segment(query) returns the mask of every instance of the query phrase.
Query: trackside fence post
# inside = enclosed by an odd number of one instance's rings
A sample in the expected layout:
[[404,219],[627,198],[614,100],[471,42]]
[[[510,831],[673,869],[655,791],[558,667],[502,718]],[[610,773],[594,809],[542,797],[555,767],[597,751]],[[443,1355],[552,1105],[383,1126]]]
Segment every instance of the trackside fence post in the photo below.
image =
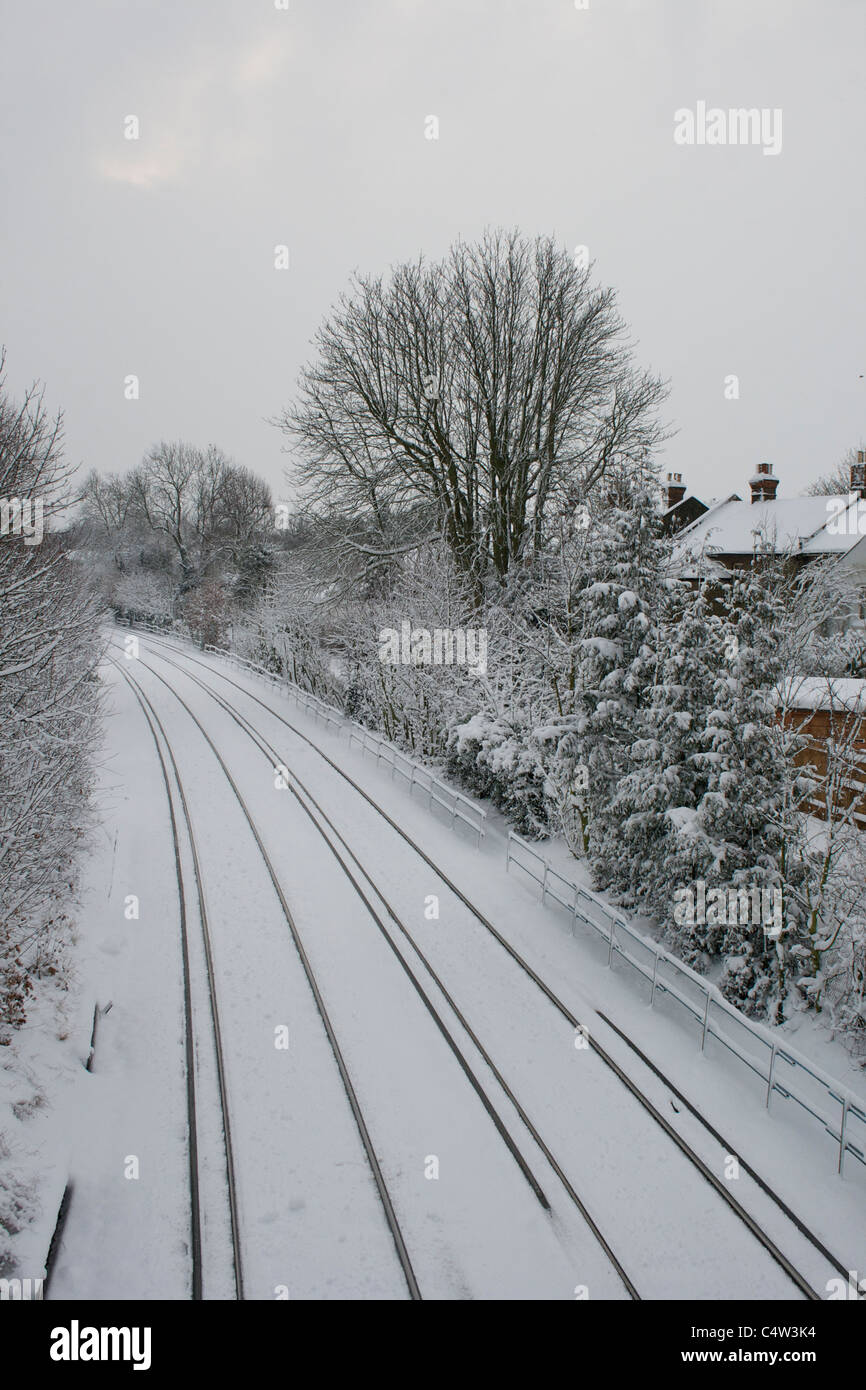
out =
[[840,1144],[838,1164],[838,1174],[843,1177],[845,1152],[846,1146],[846,1132],[849,1104],[849,1099],[846,1093],[842,1099],[842,1113],[840,1131]]
[[777,1053],[777,1046],[774,1041],[772,1045],[769,1067],[768,1081],[765,1105],[769,1111],[774,1081],[774,1072]]
[[706,1004],[704,1014],[702,1038],[701,1050],[704,1051],[707,1039],[709,1016],[711,1001],[711,996],[709,990],[707,990],[706,999]]

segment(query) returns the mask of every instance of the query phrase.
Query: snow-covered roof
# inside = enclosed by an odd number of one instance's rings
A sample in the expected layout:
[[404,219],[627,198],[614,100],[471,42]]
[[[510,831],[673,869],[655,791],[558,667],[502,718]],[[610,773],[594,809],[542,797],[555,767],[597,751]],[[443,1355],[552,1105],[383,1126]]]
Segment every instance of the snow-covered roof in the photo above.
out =
[[783,692],[784,700],[789,708],[802,709],[833,709],[866,714],[866,680],[857,678],[816,676],[795,676],[787,681]]
[[846,554],[860,538],[858,526],[863,504],[853,495],[836,497],[816,496],[777,499],[754,503],[733,497],[710,507],[707,512],[684,528],[677,536],[675,552],[684,558],[686,554],[696,555],[704,550],[709,554],[751,554],[754,550],[758,534],[778,552],[792,551],[805,555]]

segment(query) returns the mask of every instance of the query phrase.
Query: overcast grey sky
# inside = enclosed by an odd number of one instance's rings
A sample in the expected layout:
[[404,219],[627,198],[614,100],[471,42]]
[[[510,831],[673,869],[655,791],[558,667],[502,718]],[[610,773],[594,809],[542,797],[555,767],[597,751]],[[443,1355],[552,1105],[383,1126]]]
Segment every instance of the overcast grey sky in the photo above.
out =
[[[789,496],[866,436],[864,209],[866,0],[591,0],[584,11],[571,0],[288,0],[285,11],[264,0],[3,0],[0,112],[4,134],[0,322],[12,389],[42,378],[52,405],[64,408],[70,455],[102,470],[127,469],[159,437],[216,443],[263,475],[284,496],[282,436],[265,421],[290,402],[314,329],[355,268],[376,272],[420,252],[438,258],[458,236],[472,240],[491,224],[555,235],[567,249],[587,245],[599,279],[614,286],[637,343],[637,361],[672,379],[669,414],[680,431],[662,457],[701,495],[741,488],[759,459],[771,459]],[[782,149],[775,157],[758,146],[675,145],[674,111],[698,104],[782,109]],[[123,399],[127,374],[140,377],[140,399]],[[277,243],[291,250],[288,271],[273,268]],[[739,400],[725,400],[725,375],[739,376]],[[140,139],[124,139],[126,116],[139,117]],[[425,139],[427,116],[439,117],[439,140]]]

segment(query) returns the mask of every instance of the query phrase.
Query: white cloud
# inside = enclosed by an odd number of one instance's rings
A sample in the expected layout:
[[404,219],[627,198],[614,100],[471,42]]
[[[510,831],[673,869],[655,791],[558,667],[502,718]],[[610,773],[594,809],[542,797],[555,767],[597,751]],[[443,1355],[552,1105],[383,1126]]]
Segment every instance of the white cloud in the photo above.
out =
[[289,40],[287,35],[270,33],[248,46],[241,55],[235,69],[235,84],[242,89],[263,87],[272,83],[282,70],[289,56]]

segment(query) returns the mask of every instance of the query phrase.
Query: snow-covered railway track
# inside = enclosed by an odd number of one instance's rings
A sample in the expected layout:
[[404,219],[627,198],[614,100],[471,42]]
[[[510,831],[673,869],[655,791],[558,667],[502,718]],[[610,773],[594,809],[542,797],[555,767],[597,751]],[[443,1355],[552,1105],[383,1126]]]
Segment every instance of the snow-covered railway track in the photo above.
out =
[[[631,1299],[639,1299],[640,1295],[587,1208],[514,1093],[406,927],[330,819],[300,779],[290,773],[289,790],[334,857],[404,973],[544,1211],[550,1212],[549,1200],[455,1036],[426,991],[417,972],[408,961],[347,860],[351,860],[381,902],[392,921],[420,961],[455,1018],[489,1068],[553,1170]],[[193,710],[168,680],[142,660],[140,664],[162,682],[202,734],[222,770],[249,823],[299,951],[336,1050],[338,1045],[295,923],[274,868],[241,793],[222,756]],[[272,769],[280,760],[276,751],[246,719],[190,673],[183,673],[212,697],[253,741]],[[401,1259],[413,1297],[421,1297],[392,1205],[387,1202],[400,1243]],[[386,1198],[387,1192],[371,1143],[368,1155],[375,1164]],[[340,1058],[341,1072],[349,1089],[348,1073]],[[354,1112],[358,1102],[353,1089],[350,1095]],[[356,1117],[360,1126],[364,1123],[358,1107]]]
[[[287,768],[289,775],[288,789],[326,844],[366,908],[491,1119],[499,1134],[545,1211],[550,1211],[550,1203],[456,1039],[434,1004],[418,976],[347,862],[348,857],[367,883],[441,995],[454,1018],[470,1040],[512,1105],[612,1266],[632,1299],[639,1299],[639,1293],[585,1204],[490,1055],[399,915],[360,861],[334,823],[299,777]],[[272,767],[282,763],[278,752],[247,719],[195,677],[185,674],[209,694],[253,741]],[[195,715],[169,683],[165,682],[204,735],[211,742]],[[158,679],[165,679],[149,668]]]
[[225,1060],[215,982],[211,934],[203,885],[199,852],[187,801],[173,751],[162,722],[141,687],[122,664],[108,658],[127,682],[146,720],[156,749],[166,793],[176,873],[183,980],[184,1016],[184,1038],[190,1207],[191,1295],[194,1301],[202,1299],[204,1282],[203,1223],[200,1176],[197,1070],[196,1056],[205,1043],[197,1039],[193,1014],[190,957],[190,939],[179,824],[166,757],[171,766],[193,867],[202,944],[206,969],[210,1027],[209,1031],[216,1067],[220,1124],[224,1149],[226,1192],[231,1239],[232,1281],[237,1299],[244,1298],[243,1267],[240,1243],[237,1191],[227,1091]]
[[[214,1037],[219,1072],[221,1109],[224,1134],[236,1297],[244,1298],[237,1195],[223,1051],[216,994],[212,952],[199,859],[188,805],[171,743],[151,701],[134,678],[114,658],[108,658],[127,680],[147,719],[157,747],[168,793],[177,869],[183,945],[190,1136],[190,1190],[192,1219],[193,1297],[201,1297],[202,1281],[201,1217],[198,1186],[194,1051],[190,1002],[188,940],[179,842],[167,771],[154,726],[159,729],[174,774],[188,834],[194,865],[207,962]],[[227,780],[259,850],[304,971],[335,1060],[411,1298],[422,1298],[405,1242],[375,1148],[330,1017],[295,920],[261,836],[244,799],[223,758],[192,711],[172,689],[172,692],[202,733]]]
[[[457,886],[395,820],[304,731],[251,692],[211,665],[168,643],[153,642],[216,676],[259,705],[311,748],[386,822],[438,877],[542,993],[572,1028],[579,1029],[583,1026],[573,1012]],[[589,1046],[726,1204],[805,1297],[814,1300],[821,1297],[779,1246],[698,1153],[667,1119],[640,1086],[594,1037],[589,1037]],[[745,1170],[806,1242],[836,1271],[845,1275],[845,1266],[797,1216],[771,1186],[745,1165]],[[238,723],[246,719],[210,686],[196,678],[184,667],[160,654],[160,659],[182,671],[225,708]],[[689,1104],[689,1111],[714,1139],[731,1151],[726,1142],[693,1105]],[[283,761],[250,725],[246,731],[256,737],[263,752],[271,761]],[[678,1089],[654,1066],[655,1075],[679,1097]],[[362,870],[382,901],[386,901],[368,874]],[[346,847],[356,864],[361,865],[353,853]]]

